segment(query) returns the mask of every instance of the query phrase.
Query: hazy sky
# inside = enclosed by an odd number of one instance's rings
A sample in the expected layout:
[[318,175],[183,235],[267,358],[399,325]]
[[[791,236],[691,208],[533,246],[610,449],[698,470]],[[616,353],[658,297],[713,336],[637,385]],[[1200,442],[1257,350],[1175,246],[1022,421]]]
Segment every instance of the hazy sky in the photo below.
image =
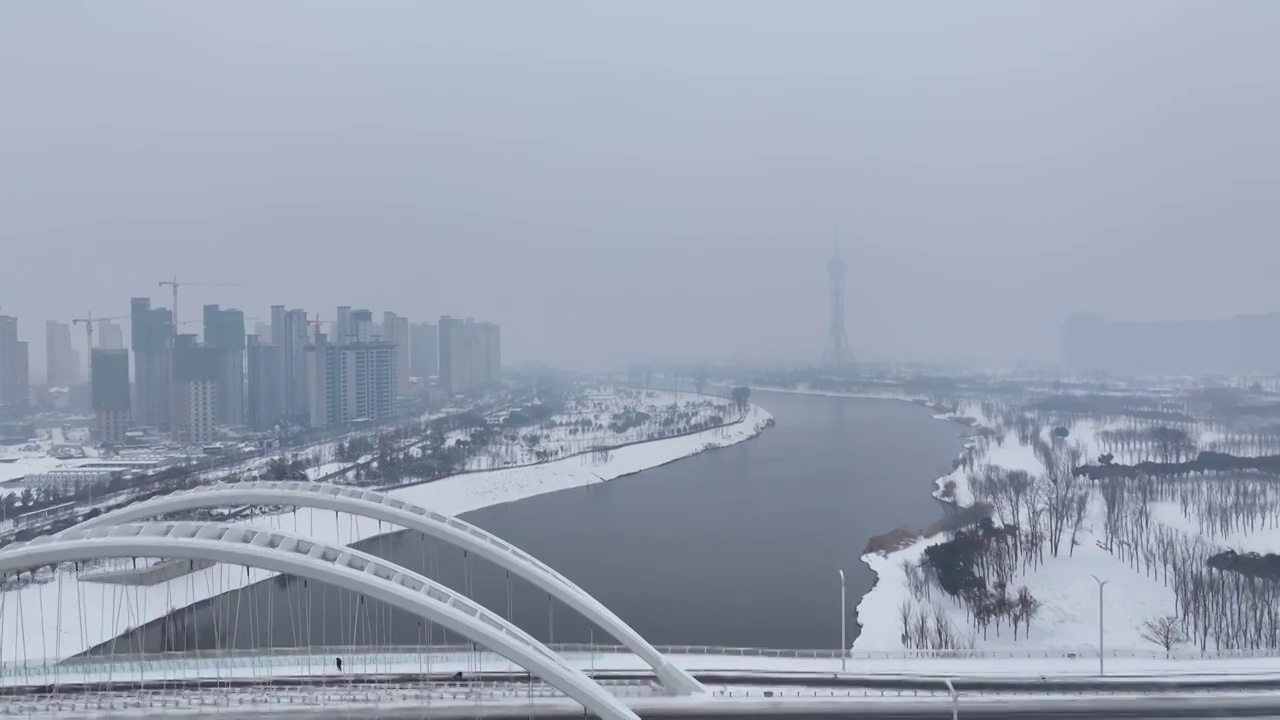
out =
[[161,277],[241,283],[240,289],[187,289],[179,313],[192,320],[200,303],[217,301],[265,318],[272,303],[332,316],[337,303],[391,310],[419,319],[449,313],[502,323],[505,361],[536,359],[589,370],[640,358],[807,361],[821,356],[827,319],[824,265],[838,221],[848,261],[848,331],[859,358],[985,362],[1056,358],[1058,323],[1073,309],[1097,309],[1119,318],[1206,318],[1279,309],[1280,4],[1274,1],[882,2],[230,2],[10,2],[0,5],[0,312],[18,315],[33,349],[33,375],[43,374],[43,319],[127,314],[129,296],[149,295],[168,305]]

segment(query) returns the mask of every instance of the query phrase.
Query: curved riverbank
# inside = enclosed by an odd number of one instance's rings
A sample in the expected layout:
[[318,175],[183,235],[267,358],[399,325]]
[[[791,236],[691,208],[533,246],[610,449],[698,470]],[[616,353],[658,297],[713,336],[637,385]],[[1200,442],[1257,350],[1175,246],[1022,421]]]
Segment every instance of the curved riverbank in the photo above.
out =
[[[905,561],[916,563],[927,547],[945,539],[946,533],[923,534],[913,529],[907,542],[888,552],[866,552],[859,558],[876,577],[874,584],[856,603],[854,617],[859,630],[851,647],[863,650],[901,649],[901,624],[897,616],[902,597],[901,588],[906,586],[906,576],[901,564]],[[805,388],[786,388],[752,385],[752,390],[757,391],[840,398],[892,400],[929,407],[927,399],[900,393],[853,393]],[[934,478],[933,496],[942,502],[966,506],[972,502],[962,473],[958,474],[954,470]],[[983,427],[982,418],[975,412],[938,412],[936,407],[933,419],[955,422],[973,430]],[[961,458],[973,442],[968,439],[956,458]],[[884,535],[891,535],[903,528],[890,528]]]
[[[184,579],[142,589],[83,582],[64,572],[57,583],[39,583],[3,593],[4,612],[0,614],[0,638],[24,638],[20,654],[29,657],[68,658],[177,610],[276,576],[277,572],[217,566],[190,574]],[[693,434],[610,450],[607,459],[584,455],[538,465],[466,474],[392,491],[394,496],[448,514],[457,514],[553,492],[610,481],[713,449],[730,446],[754,438],[772,424],[772,414],[753,404],[740,422]],[[289,514],[254,517],[245,523],[302,534],[329,543],[348,544],[395,531],[376,521],[328,512],[300,509]]]

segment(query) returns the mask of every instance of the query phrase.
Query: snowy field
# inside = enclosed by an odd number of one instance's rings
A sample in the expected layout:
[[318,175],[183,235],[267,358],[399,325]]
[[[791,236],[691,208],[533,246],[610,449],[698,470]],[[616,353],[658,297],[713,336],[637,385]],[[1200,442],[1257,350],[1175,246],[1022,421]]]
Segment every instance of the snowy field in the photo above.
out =
[[[470,471],[496,469],[558,459],[600,448],[659,439],[737,420],[742,414],[729,399],[701,394],[653,390],[635,390],[623,387],[601,386],[569,399],[561,411],[532,426],[504,429],[497,440],[467,459],[465,469]],[[453,431],[448,438],[451,443],[465,439],[466,431]],[[494,418],[499,424],[506,418]]]
[[[937,497],[964,507],[981,501],[992,511],[995,531],[1009,534],[980,555],[978,574],[988,579],[987,594],[953,595],[940,586],[937,568],[924,561],[927,549],[952,539],[945,532],[895,552],[863,556],[880,580],[857,607],[863,628],[854,648],[872,650],[942,647],[1005,650],[1041,649],[1096,653],[1099,640],[1101,582],[1103,642],[1108,650],[1172,650],[1210,654],[1222,650],[1278,655],[1277,582],[1208,568],[1209,558],[1224,551],[1276,553],[1280,548],[1280,486],[1267,474],[1250,471],[1170,471],[1161,468],[1194,461],[1202,451],[1252,458],[1280,453],[1275,426],[1226,422],[1189,400],[1157,391],[1163,403],[1157,411],[1129,412],[1127,417],[1046,412],[1038,403],[1044,396],[1011,405],[969,400],[937,418],[962,420],[976,429],[953,472],[939,479]],[[1087,477],[1076,472],[1081,466],[1138,465],[1151,469],[1126,477]],[[1019,605],[1018,596],[1024,588],[1031,601]]]
[[[218,565],[153,587],[124,587],[78,581],[74,572],[58,572],[55,579],[44,573],[45,582],[27,583],[20,587],[0,593],[0,661],[13,662],[28,658],[67,658],[174,610],[275,575],[270,572]],[[757,436],[773,419],[765,409],[752,405],[738,423],[701,432],[622,447],[603,454],[590,453],[532,466],[466,474],[392,491],[395,496],[446,514],[456,514],[551,492],[595,484],[626,476],[710,449],[728,446]],[[254,517],[246,522],[305,535],[336,544],[346,544],[394,530],[376,521],[328,512],[301,509],[287,514]]]

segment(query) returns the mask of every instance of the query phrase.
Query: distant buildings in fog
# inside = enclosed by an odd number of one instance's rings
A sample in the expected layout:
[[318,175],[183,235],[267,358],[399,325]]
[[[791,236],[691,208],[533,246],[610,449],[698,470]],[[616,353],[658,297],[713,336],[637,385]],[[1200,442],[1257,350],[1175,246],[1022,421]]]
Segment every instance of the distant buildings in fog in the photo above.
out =
[[129,372],[129,354],[127,350],[94,348],[90,353],[91,401],[96,418],[96,431],[99,442],[119,445],[125,442],[125,434],[132,423]]
[[409,330],[410,360],[410,375],[425,380],[439,375],[439,366],[438,331],[437,326],[431,323],[412,323]]
[[134,356],[134,386],[133,419],[138,424],[164,430],[169,429],[173,409],[171,405],[172,359],[170,351],[174,328],[171,311],[163,308],[152,308],[150,298],[131,298],[131,345]]
[[[498,324],[443,316],[438,323],[416,322],[388,310],[376,318],[370,310],[341,305],[334,319],[309,319],[305,310],[273,305],[268,322],[256,322],[247,334],[245,313],[213,304],[203,306],[202,336],[178,331],[192,319],[175,324],[172,312],[142,297],[131,299],[128,343],[119,325],[107,319],[93,321],[94,336],[89,349],[89,383],[84,385],[73,340],[74,326],[57,320],[45,323],[47,376],[51,387],[77,386],[96,416],[92,434],[101,442],[122,445],[135,426],[152,428],[188,444],[216,442],[223,427],[268,432],[283,425],[324,427],[362,420],[378,421],[395,415],[404,400],[419,392],[448,396],[480,392],[501,381],[501,342]],[[17,319],[0,315],[0,414],[24,414],[30,410],[27,343],[17,340]]]
[[438,328],[438,343],[440,380],[442,387],[452,395],[467,393],[473,389],[500,382],[501,374],[501,346],[499,325],[486,322],[475,322],[473,318],[458,319],[447,316],[441,316]]
[[101,321],[96,321],[97,325],[94,336],[97,348],[109,350],[118,350],[125,349],[122,330],[120,326],[112,321],[105,320]]
[[1069,371],[1085,373],[1108,372],[1122,374],[1158,375],[1168,374],[1280,372],[1280,313],[1240,315],[1227,319],[1207,321],[1112,321],[1097,313],[1075,313],[1065,320],[1061,334],[1061,361]]
[[0,315],[0,415],[21,414],[28,409],[30,398],[29,367],[29,351],[27,342],[18,340],[18,318],[13,316]]
[[46,322],[46,384],[51,387],[60,387],[71,388],[79,383],[79,353],[72,348],[71,339],[71,329],[69,324],[51,320]]

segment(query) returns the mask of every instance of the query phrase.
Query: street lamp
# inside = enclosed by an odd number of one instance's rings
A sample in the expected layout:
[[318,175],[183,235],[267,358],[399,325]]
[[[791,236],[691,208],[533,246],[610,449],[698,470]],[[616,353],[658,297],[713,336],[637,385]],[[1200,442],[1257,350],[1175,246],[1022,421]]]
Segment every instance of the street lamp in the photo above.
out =
[[1103,633],[1104,608],[1103,599],[1104,588],[1108,581],[1101,580],[1095,575],[1091,575],[1098,585],[1099,593],[1099,625],[1098,629],[1099,635],[1099,672],[1100,676],[1104,675],[1104,656]]
[[841,618],[840,622],[841,634],[841,644],[840,648],[841,658],[841,670],[843,673],[846,669],[847,642],[846,641],[846,597],[845,574],[841,568],[839,572],[841,592],[840,597],[840,608]]

